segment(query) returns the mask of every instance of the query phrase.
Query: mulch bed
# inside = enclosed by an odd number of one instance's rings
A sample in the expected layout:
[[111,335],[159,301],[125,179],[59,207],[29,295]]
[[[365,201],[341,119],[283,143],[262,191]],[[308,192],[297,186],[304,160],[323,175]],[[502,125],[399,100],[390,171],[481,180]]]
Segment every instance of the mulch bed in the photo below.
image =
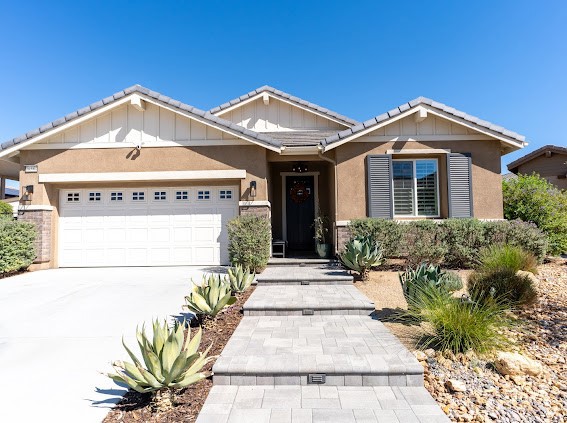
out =
[[0,279],[6,278],[17,275],[25,273],[29,272],[28,271],[27,269],[22,269],[24,270],[20,270],[8,272],[0,273]]
[[[177,404],[172,410],[162,413],[153,413],[150,407],[151,394],[141,394],[131,390],[123,398],[109,413],[103,421],[104,423],[129,422],[173,423],[182,422],[195,422],[198,415],[213,385],[212,378],[208,378],[179,392],[176,398]],[[213,343],[209,356],[220,355],[220,354],[242,318],[242,307],[255,288],[251,287],[246,293],[239,295],[236,303],[220,313],[214,321],[208,321],[204,324],[201,345],[201,350]],[[211,362],[202,370],[210,370],[215,362]],[[197,330],[192,327],[192,334]]]

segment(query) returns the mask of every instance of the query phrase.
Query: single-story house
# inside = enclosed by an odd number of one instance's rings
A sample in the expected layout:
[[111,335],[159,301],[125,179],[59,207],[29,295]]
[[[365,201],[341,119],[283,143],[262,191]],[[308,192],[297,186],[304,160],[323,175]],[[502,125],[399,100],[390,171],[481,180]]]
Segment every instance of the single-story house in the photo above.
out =
[[523,136],[422,96],[362,123],[266,85],[206,112],[141,86],[135,85],[0,145],[0,175],[19,180],[22,193],[18,218],[36,223],[39,229],[37,268],[84,266],[120,266],[223,264],[228,262],[226,222],[239,214],[263,215],[271,219],[273,238],[287,241],[288,250],[299,252],[314,249],[312,221],[318,213],[330,217],[335,247],[345,240],[349,220],[368,216],[392,219],[440,219],[452,217],[502,218],[501,156],[526,146]]
[[551,145],[547,145],[533,151],[507,165],[508,170],[514,174],[529,174],[536,173],[561,189],[567,189],[567,147]]

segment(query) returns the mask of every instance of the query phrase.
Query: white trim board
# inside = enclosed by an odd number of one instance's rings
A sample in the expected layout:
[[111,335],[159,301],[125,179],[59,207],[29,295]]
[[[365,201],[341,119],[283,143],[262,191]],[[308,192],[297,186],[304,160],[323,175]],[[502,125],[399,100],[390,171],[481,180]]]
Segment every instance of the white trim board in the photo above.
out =
[[123,181],[127,182],[142,181],[190,180],[233,179],[244,179],[246,176],[246,170],[239,170],[214,170],[192,171],[173,171],[151,172],[117,172],[95,173],[65,173],[43,174],[39,174],[39,183],[54,183],[77,182],[108,182]]
[[[28,146],[25,150],[57,150],[80,149],[113,149],[125,148],[132,149],[137,147],[137,143],[127,142],[119,142],[103,143],[91,142],[81,143],[64,143],[42,144],[36,144]],[[245,145],[251,144],[244,140],[233,139],[231,140],[193,140],[171,141],[155,141],[148,143],[142,143],[140,148],[171,147],[213,146],[222,146]]]
[[270,201],[264,200],[255,200],[253,201],[239,201],[239,206],[242,207],[267,207],[271,208],[271,204]]
[[319,210],[318,209],[319,202],[318,183],[320,172],[304,172],[300,173],[294,172],[279,172],[282,179],[281,192],[282,190],[282,239],[287,242],[287,218],[286,211],[287,207],[286,184],[286,177],[291,176],[314,176],[314,217],[317,218]]

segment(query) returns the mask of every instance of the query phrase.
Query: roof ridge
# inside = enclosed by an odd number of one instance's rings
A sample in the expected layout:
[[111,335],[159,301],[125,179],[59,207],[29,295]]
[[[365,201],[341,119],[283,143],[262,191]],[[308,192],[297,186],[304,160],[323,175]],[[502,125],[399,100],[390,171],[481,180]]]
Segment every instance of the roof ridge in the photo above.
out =
[[139,84],[135,84],[89,105],[79,109],[64,116],[17,137],[8,140],[0,144],[0,152],[15,145],[28,141],[41,134],[71,121],[131,94],[136,93],[144,94],[153,99],[171,106],[182,111],[199,117],[251,138],[258,140],[273,147],[281,148],[281,143],[276,140],[261,133],[252,131],[217,116],[213,114],[169,97],[145,87]]
[[419,105],[424,104],[440,110],[490,130],[514,139],[523,143],[526,140],[524,136],[487,121],[481,119],[426,97],[421,96],[407,102],[403,103],[399,106],[387,112],[367,120],[357,125],[337,133],[323,140],[323,146],[329,145],[349,136],[375,126]]
[[538,157],[546,151],[544,150],[553,150],[561,154],[567,154],[567,147],[564,147],[551,144],[547,144],[530,152],[508,164],[507,169],[512,173],[512,169],[534,158]]
[[338,113],[326,108],[292,95],[268,85],[264,85],[260,87],[211,109],[209,111],[214,114],[236,105],[241,102],[265,92],[269,92],[275,95],[302,106],[317,112],[339,120],[344,124],[349,125],[357,125],[359,122],[344,115]]

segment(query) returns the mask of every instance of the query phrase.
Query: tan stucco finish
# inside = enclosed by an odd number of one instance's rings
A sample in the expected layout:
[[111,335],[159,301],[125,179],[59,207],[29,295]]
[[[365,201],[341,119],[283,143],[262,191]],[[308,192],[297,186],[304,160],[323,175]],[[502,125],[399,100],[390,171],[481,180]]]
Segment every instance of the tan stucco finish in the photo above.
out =
[[[474,217],[484,219],[499,219],[503,217],[502,192],[500,171],[501,161],[500,143],[496,140],[492,141],[484,141],[426,142],[350,142],[336,148],[338,192],[338,207],[337,220],[348,220],[367,217],[366,192],[366,156],[370,154],[386,154],[387,150],[422,149],[449,149],[454,153],[472,153],[473,205]],[[441,210],[441,217],[447,217],[447,185],[445,155],[428,155],[422,157],[435,157],[439,159],[439,179]],[[395,158],[414,157],[418,156],[403,155]]]
[[544,154],[534,158],[518,166],[516,173],[525,174],[530,174],[534,172],[538,174],[561,189],[567,189],[567,178],[564,177],[567,175],[567,154],[552,153],[550,157],[546,157]]

